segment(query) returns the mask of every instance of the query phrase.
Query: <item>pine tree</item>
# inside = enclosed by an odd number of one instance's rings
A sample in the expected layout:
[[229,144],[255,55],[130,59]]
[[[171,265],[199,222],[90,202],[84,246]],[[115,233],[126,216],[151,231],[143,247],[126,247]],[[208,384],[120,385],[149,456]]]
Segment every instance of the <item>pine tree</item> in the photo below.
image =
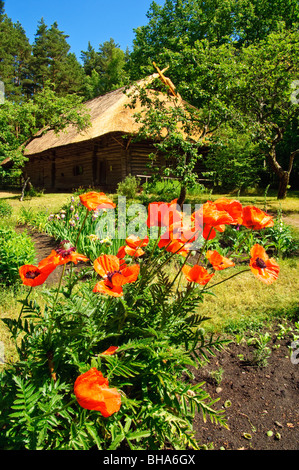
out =
[[111,37],[111,39],[99,45],[99,50],[96,52],[89,42],[88,45],[88,51],[82,51],[81,57],[83,61],[83,65],[86,76],[85,83],[85,98],[90,99],[121,87],[126,83],[127,77],[125,70],[127,59],[127,54],[124,53]]
[[2,0],[0,3],[0,80],[4,83],[5,89],[5,95],[6,99],[10,99],[15,101],[19,101],[23,99],[24,95],[27,91],[28,65],[30,57],[31,49],[28,38],[26,36],[25,32],[20,23],[14,24],[4,12],[4,3]]
[[36,91],[43,89],[47,84],[51,84],[52,89],[56,91],[58,94],[65,95],[69,93],[80,93],[83,83],[84,76],[83,69],[77,60],[75,55],[70,52],[70,45],[66,42],[69,36],[60,31],[55,21],[49,29],[42,18],[38,25],[35,41],[32,48],[33,52],[31,62],[31,72],[35,90]]

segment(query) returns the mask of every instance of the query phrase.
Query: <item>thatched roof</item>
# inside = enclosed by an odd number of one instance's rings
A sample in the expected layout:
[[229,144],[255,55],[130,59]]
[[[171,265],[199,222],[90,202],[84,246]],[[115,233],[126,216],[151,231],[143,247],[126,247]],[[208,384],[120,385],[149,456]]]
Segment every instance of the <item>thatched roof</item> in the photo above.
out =
[[[85,131],[78,131],[75,126],[71,125],[57,135],[52,129],[40,136],[41,132],[27,145],[24,151],[24,155],[29,156],[59,147],[91,140],[113,132],[119,132],[131,134],[136,134],[140,126],[134,118],[134,114],[142,110],[141,105],[138,101],[133,109],[127,105],[131,103],[131,92],[134,91],[134,86],[126,92],[126,88],[121,88],[83,103],[90,116],[91,125]],[[149,84],[155,79],[161,77],[161,73],[156,73],[139,82],[138,85],[145,86]],[[167,79],[171,85],[170,91],[176,89],[169,79]],[[179,95],[176,96],[181,99]]]

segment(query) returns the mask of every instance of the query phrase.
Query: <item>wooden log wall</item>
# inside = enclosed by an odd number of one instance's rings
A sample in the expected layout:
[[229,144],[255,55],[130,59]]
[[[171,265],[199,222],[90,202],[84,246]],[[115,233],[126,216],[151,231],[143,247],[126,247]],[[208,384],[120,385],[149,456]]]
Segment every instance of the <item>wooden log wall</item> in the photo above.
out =
[[[117,184],[130,174],[134,176],[139,175],[152,175],[152,170],[150,166],[149,154],[156,151],[153,144],[145,141],[141,142],[123,138],[121,133],[113,133],[96,139],[92,141],[83,142],[47,151],[39,155],[32,156],[27,163],[25,169],[34,187],[60,191],[67,190],[71,191],[82,187],[86,188],[91,187],[98,188],[104,191],[113,191],[117,188]],[[160,158],[160,167],[165,163]],[[154,165],[159,167],[159,159]],[[201,162],[197,167],[200,173]]]

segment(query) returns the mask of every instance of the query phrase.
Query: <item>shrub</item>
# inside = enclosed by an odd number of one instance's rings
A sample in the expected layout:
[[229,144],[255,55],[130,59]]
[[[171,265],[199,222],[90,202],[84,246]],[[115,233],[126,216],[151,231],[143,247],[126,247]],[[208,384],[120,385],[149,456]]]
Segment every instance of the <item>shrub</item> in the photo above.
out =
[[133,199],[135,197],[136,197],[137,192],[140,185],[140,180],[134,176],[130,175],[128,175],[122,182],[118,183],[117,190],[117,194]]
[[11,216],[13,211],[12,207],[8,202],[4,200],[0,200],[0,218],[7,217]]
[[21,233],[17,233],[12,229],[6,229],[0,228],[0,279],[2,283],[8,284],[12,284],[19,281],[19,266],[26,264],[31,264],[35,262],[35,247],[33,242],[26,232]]

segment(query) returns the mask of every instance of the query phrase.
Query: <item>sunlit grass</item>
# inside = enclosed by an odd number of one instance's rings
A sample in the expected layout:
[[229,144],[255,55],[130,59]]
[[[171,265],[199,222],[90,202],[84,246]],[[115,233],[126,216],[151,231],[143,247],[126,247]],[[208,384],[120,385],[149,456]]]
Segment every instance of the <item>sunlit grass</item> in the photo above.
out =
[[[236,324],[241,323],[247,324],[266,321],[271,318],[278,316],[282,318],[293,312],[297,309],[299,317],[299,280],[298,275],[299,263],[299,259],[279,259],[280,271],[278,279],[272,285],[266,285],[254,277],[251,271],[243,273],[211,289],[212,295],[205,294],[203,305],[200,308],[200,313],[211,318],[206,324],[207,328],[215,329],[219,331],[225,329],[232,323]],[[214,278],[216,282],[229,276],[229,270],[217,273]]]
[[11,221],[16,224],[19,222],[21,215],[21,208],[28,210],[30,209],[35,212],[44,211],[48,211],[49,213],[58,211],[63,205],[70,201],[71,195],[70,193],[59,193],[43,194],[37,197],[27,197],[22,201],[20,201],[20,193],[0,192],[0,199],[4,199],[11,205],[13,209],[13,213],[11,217]]
[[290,192],[286,199],[282,200],[278,200],[275,194],[267,195],[267,196],[260,194],[254,194],[241,196],[237,194],[233,193],[215,194],[208,193],[204,193],[198,196],[188,196],[188,201],[191,203],[202,203],[208,200],[214,201],[221,197],[225,197],[238,200],[244,205],[255,205],[261,209],[276,214],[281,211],[284,214],[291,214],[299,212],[299,196],[298,192]]

